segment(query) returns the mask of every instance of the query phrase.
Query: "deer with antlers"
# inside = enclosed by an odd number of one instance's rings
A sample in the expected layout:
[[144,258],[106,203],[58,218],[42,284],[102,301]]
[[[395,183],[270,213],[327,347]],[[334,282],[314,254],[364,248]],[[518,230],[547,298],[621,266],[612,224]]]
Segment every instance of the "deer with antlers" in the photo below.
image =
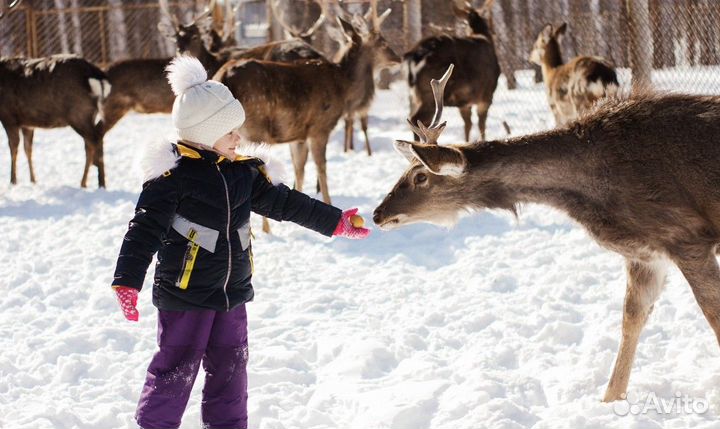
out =
[[283,63],[260,61],[232,61],[224,65],[213,78],[229,87],[233,94],[245,106],[246,120],[239,132],[249,141],[274,143],[307,142],[307,144],[293,144],[296,188],[302,189],[305,163],[310,150],[317,168],[320,188],[324,202],[330,202],[327,180],[326,163],[326,148],[329,136],[339,119],[347,110],[347,104],[353,94],[362,92],[364,87],[372,83],[372,73],[368,73],[379,54],[390,56],[392,52],[383,36],[378,32],[363,33],[348,22],[338,16],[338,22],[353,42],[347,46],[337,64],[324,61],[311,61],[292,63]]
[[471,36],[461,37],[449,35],[432,36],[424,39],[404,55],[404,62],[407,70],[413,108],[410,119],[414,125],[418,121],[427,122],[433,114],[433,96],[430,90],[429,82],[433,76],[438,76],[452,64],[456,67],[455,77],[448,85],[444,101],[445,105],[458,107],[465,126],[465,139],[469,142],[472,125],[472,107],[476,109],[480,138],[484,141],[488,110],[491,104],[500,74],[500,70],[491,29],[491,11],[494,0],[486,0],[482,8],[476,10],[466,1],[463,7],[458,7],[455,1],[451,2],[456,15],[466,18],[472,31]]
[[[114,89],[103,103],[104,128],[103,133],[109,132],[124,115],[131,111],[139,113],[171,113],[174,97],[164,71],[172,58],[151,58],[123,60],[113,63],[107,68],[106,73]],[[213,0],[208,9],[198,19],[207,20],[207,31],[202,35],[209,44],[209,52],[214,53],[231,47],[235,42],[232,36],[233,20],[229,18],[222,22],[222,29],[219,33],[216,28],[212,28],[211,14],[216,14],[219,7]],[[181,27],[175,16],[168,13],[168,5],[166,0],[160,0],[160,9],[166,14],[166,19],[161,21],[157,26],[163,33],[167,33],[171,27],[174,35],[176,25]],[[178,44],[184,43],[189,44],[194,42],[192,34],[183,34],[183,37],[178,36]],[[191,30],[197,26],[197,19],[187,26]],[[233,16],[234,10],[226,13],[229,17]],[[172,21],[173,25],[168,24],[167,20]],[[197,39],[201,38],[198,32]],[[226,8],[230,6],[227,2]]]
[[[377,51],[371,66],[366,72],[365,86],[357,88],[355,92],[349,95],[344,116],[345,127],[344,142],[344,151],[352,151],[354,147],[354,127],[355,117],[359,118],[365,141],[365,146],[368,156],[373,155],[368,135],[368,120],[369,112],[376,90],[374,77],[375,73],[382,69],[399,63],[401,59],[396,53],[387,47]],[[338,10],[346,22],[351,22],[356,29],[362,34],[380,33],[382,23],[390,13],[390,8],[378,17],[377,10],[377,0],[371,0],[370,6],[366,14],[362,17],[358,16],[352,17],[342,9]],[[333,28],[328,28],[328,32],[332,39],[339,43],[341,47],[349,46],[353,43],[351,33],[347,31],[333,31]],[[340,48],[334,59],[335,62],[340,62],[345,52],[344,48]]]
[[[287,62],[311,60],[325,60],[324,56],[303,40],[311,36],[324,21],[325,17],[322,13],[313,26],[303,33],[295,33],[297,38],[269,43],[251,48],[243,48],[232,46],[227,46],[223,43],[221,49],[213,52],[212,48],[218,46],[219,37],[212,30],[213,19],[212,12],[215,6],[213,1],[208,9],[188,24],[181,24],[176,16],[169,11],[167,0],[160,0],[161,12],[170,19],[170,24],[162,20],[158,27],[163,35],[176,43],[179,54],[190,54],[199,59],[208,72],[208,76],[213,76],[225,63],[231,60],[253,59],[270,61]],[[292,27],[288,26],[288,31],[293,31]],[[230,34],[230,30],[225,30],[225,34]],[[230,17],[235,14],[231,12]]]
[[35,128],[53,128],[71,126],[84,140],[86,160],[80,186],[86,187],[89,170],[92,164],[98,168],[98,183],[100,187],[105,187],[103,147],[103,118],[101,106],[111,91],[111,86],[105,74],[93,64],[80,57],[69,55],[58,55],[50,57],[33,59],[19,58],[0,58],[0,92],[2,99],[0,106],[0,122],[7,133],[11,159],[11,184],[17,184],[16,163],[21,134],[30,172],[31,183],[36,181],[32,159],[32,147]]
[[548,100],[557,124],[561,125],[574,119],[590,109],[596,101],[604,97],[613,96],[617,93],[619,86],[616,72],[610,63],[602,57],[579,56],[564,65],[560,49],[560,42],[567,29],[568,24],[564,23],[555,29],[550,23],[546,25],[538,36],[532,50],[529,60],[540,66],[547,91]]
[[563,211],[583,225],[599,244],[625,257],[627,282],[619,352],[604,398],[607,402],[621,399],[626,391],[640,333],[664,287],[667,265],[674,263],[688,281],[702,312],[720,342],[720,270],[715,255],[720,239],[720,147],[716,141],[720,131],[720,96],[637,94],[628,99],[611,98],[604,101],[591,112],[566,125],[546,132],[499,141],[441,146],[436,143],[446,124],[441,122],[443,89],[449,77],[449,71],[441,81],[432,83],[438,107],[432,122],[427,128],[422,123],[415,129],[423,142],[396,141],[395,146],[410,162],[410,166],[374,212],[374,223],[387,230],[418,222],[452,224],[461,213],[488,208],[504,209],[516,213],[516,205],[530,202],[550,205]]

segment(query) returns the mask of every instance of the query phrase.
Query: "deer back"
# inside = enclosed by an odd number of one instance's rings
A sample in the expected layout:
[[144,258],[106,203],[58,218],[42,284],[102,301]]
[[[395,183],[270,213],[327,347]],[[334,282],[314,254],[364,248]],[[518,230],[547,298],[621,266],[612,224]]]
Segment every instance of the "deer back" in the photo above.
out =
[[530,56],[530,61],[541,66],[547,91],[549,104],[558,124],[562,124],[574,119],[589,110],[596,101],[604,97],[616,95],[619,85],[617,76],[613,66],[606,60],[600,57],[582,56],[575,57],[567,63],[563,63],[560,47],[561,40],[568,26],[564,23],[557,28],[549,24],[545,26],[538,36]]
[[342,71],[338,65],[320,61],[310,61],[293,64],[252,60],[246,61],[240,60],[226,63],[213,78],[229,87],[233,94],[242,104],[246,113],[246,119],[242,131],[245,137],[252,141],[283,142],[303,140],[309,137],[329,134],[342,114],[344,105],[344,95],[347,91],[348,81],[343,78]]
[[429,83],[432,78],[443,74],[450,64],[455,64],[455,70],[452,78],[449,82],[445,93],[445,104],[449,106],[462,106],[476,102],[491,99],[496,87],[500,73],[500,69],[496,54],[494,45],[485,38],[462,38],[451,36],[440,36],[422,40],[416,47],[405,55],[405,60],[408,71],[408,80],[415,98],[428,103],[432,102],[432,94]]
[[135,59],[122,61],[111,64],[106,71],[113,89],[105,104],[105,109],[112,109],[116,103],[128,106],[139,113],[171,113],[174,96],[168,83],[165,70],[171,58],[163,58],[161,59]]
[[[0,58],[0,94],[3,94],[3,101],[0,105],[0,122],[6,125],[46,128],[60,127],[70,125],[88,129],[93,128],[98,112],[98,102],[110,89],[105,73],[93,64],[79,57],[70,55],[58,55],[49,57],[35,59],[13,58]],[[103,84],[99,88],[96,84]]]

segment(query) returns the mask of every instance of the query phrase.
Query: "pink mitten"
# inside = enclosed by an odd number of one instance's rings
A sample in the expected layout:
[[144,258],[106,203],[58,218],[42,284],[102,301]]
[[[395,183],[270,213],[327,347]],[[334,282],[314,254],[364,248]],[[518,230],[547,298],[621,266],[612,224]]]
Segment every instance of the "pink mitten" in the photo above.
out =
[[340,220],[332,236],[339,236],[351,239],[364,239],[370,234],[370,230],[363,227],[365,221],[359,216],[355,214],[359,211],[356,207],[343,212]]
[[115,286],[114,289],[119,303],[124,316],[128,321],[138,321],[139,317],[139,313],[136,307],[138,298],[138,290],[134,288],[122,286]]

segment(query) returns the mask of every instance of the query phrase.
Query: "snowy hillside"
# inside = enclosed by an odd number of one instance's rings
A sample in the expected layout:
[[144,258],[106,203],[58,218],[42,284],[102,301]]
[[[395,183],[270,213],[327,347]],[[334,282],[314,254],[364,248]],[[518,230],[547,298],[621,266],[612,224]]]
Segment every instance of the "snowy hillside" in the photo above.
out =
[[[542,206],[525,206],[518,223],[506,213],[485,212],[462,220],[452,231],[422,224],[390,232],[375,231],[363,242],[324,238],[292,224],[272,224],[273,236],[255,233],[255,301],[248,305],[250,324],[249,402],[251,427],[264,429],[377,428],[417,429],[432,428],[720,428],[720,348],[678,269],[670,270],[667,288],[642,335],[629,387],[641,398],[652,393],[670,402],[679,394],[709,402],[709,410],[702,414],[682,412],[637,414],[600,402],[618,349],[625,282],[622,258],[598,247],[583,230],[561,213]],[[125,322],[109,286],[117,254],[141,185],[133,163],[144,144],[172,133],[168,115],[129,115],[106,138],[105,151],[108,190],[97,190],[94,170],[87,191],[79,188],[84,158],[81,139],[69,129],[36,132],[35,166],[39,184],[30,186],[24,154],[18,158],[19,186],[8,185],[9,152],[4,134],[0,138],[0,309],[0,429],[96,428],[130,428],[148,362],[156,348],[156,315],[150,296],[152,267],[140,296],[140,323]],[[375,154],[368,159],[356,137],[356,154],[342,154],[341,132],[337,129],[328,150],[328,175],[335,206],[358,207],[367,218],[404,170],[406,161],[392,149],[392,139],[410,137],[405,125],[407,89],[399,85],[380,93],[369,118]],[[541,85],[516,91],[499,90],[488,121],[490,138],[506,137],[500,122],[507,121],[515,134],[545,128],[552,123]],[[184,418],[183,429],[200,429],[201,372]],[[449,125],[441,141],[460,141],[463,126],[456,109],[445,109]],[[288,146],[277,146],[273,153],[290,167]],[[315,169],[309,164],[305,190],[314,189]],[[683,83],[663,75],[662,83],[670,88],[681,88]],[[260,231],[260,218],[252,219],[255,230]]]

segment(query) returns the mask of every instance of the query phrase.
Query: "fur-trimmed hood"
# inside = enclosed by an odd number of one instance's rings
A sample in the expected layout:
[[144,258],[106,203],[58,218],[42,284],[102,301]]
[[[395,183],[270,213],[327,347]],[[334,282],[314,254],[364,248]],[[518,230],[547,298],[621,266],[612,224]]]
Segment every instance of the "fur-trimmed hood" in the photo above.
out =
[[[175,150],[173,146],[174,142],[167,140],[153,142],[146,145],[140,160],[140,167],[143,183],[161,176],[166,172],[177,167],[181,157]],[[265,169],[273,184],[277,185],[284,182],[285,178],[285,170],[282,163],[271,156],[269,144],[246,144],[237,149],[236,153],[240,156],[256,158],[262,160],[265,165]]]

